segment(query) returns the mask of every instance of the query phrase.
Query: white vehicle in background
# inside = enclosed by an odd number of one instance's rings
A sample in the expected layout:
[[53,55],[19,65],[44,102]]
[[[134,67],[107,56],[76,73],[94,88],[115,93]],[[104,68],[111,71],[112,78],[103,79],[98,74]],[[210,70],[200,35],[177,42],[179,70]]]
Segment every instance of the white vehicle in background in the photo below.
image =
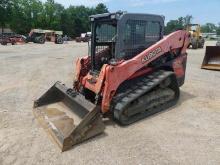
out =
[[216,44],[216,46],[220,46],[220,38],[219,38]]
[[75,38],[76,42],[86,42],[90,41],[91,37],[91,32],[86,32],[88,33],[81,33],[81,36],[80,37],[76,37],[76,40]]

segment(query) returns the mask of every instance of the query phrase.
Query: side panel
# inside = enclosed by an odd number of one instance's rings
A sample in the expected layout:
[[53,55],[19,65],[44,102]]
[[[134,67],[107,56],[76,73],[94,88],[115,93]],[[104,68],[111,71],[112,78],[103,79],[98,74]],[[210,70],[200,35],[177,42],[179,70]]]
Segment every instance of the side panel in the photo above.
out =
[[186,54],[186,50],[188,46],[189,42],[189,34],[185,31],[180,30],[173,33],[172,33],[166,37],[155,44],[151,46],[133,58],[124,62],[119,65],[115,66],[107,66],[106,69],[106,77],[103,96],[102,103],[102,111],[106,113],[109,109],[111,100],[120,84],[126,80],[130,77],[136,72],[142,68],[145,67],[151,62],[160,57],[168,52],[178,49],[181,49],[180,54]]
[[185,78],[186,66],[187,58],[187,54],[181,54],[178,58],[174,60],[172,66],[175,74],[177,78],[178,85],[181,86],[184,84]]
[[[160,57],[164,55],[168,52],[171,52],[176,50],[180,50],[180,54],[186,54],[186,50],[188,46],[189,42],[189,34],[185,31],[180,30],[172,33],[148,48],[131,59],[130,60],[122,61],[115,66],[105,64],[102,68],[99,77],[95,77],[89,74],[85,75],[88,71],[87,65],[84,66],[85,63],[90,63],[88,58],[86,58],[82,61],[78,59],[77,66],[77,78],[78,82],[74,85],[79,91],[79,85],[81,85],[85,88],[89,89],[97,94],[101,94],[102,98],[101,109],[103,113],[109,111],[110,107],[110,103],[117,89],[120,85],[122,83],[126,80],[133,76],[136,72],[144,68],[148,68],[148,64]],[[177,75],[177,77],[185,72],[185,68],[183,67],[182,73],[179,69],[178,61],[176,62],[174,67],[174,71]],[[82,70],[86,71],[83,74]],[[181,77],[180,80],[181,82]]]

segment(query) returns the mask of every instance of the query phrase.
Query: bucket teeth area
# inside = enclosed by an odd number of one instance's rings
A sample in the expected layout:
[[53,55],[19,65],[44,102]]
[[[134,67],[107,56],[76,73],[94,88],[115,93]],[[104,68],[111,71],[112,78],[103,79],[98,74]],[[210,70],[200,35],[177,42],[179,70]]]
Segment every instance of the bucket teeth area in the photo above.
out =
[[[70,149],[74,145],[84,141],[103,132],[105,128],[104,124],[101,117],[100,110],[97,106],[86,100],[84,100],[85,104],[82,105],[82,95],[78,94],[74,96],[72,95],[68,95],[68,89],[63,85],[59,84],[55,84],[52,88],[47,91],[42,97],[37,100],[39,106],[35,106],[33,110],[35,117],[51,138],[61,149],[63,151]],[[54,94],[62,95],[61,99],[57,99],[57,98]]]

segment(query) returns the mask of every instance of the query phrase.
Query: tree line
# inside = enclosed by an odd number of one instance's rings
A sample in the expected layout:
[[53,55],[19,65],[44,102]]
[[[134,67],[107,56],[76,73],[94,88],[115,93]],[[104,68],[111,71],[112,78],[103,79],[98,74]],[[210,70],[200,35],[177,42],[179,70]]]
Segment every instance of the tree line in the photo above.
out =
[[96,7],[74,6],[70,6],[67,8],[60,4],[55,2],[54,0],[48,0],[44,3],[39,0],[0,0],[0,25],[3,29],[5,27],[9,27],[15,32],[21,34],[27,34],[31,29],[36,28],[46,29],[61,30],[67,35],[74,37],[78,36],[82,33],[90,30],[89,17],[90,15],[104,13],[108,12],[107,8],[104,4],[100,3]]
[[[73,37],[79,36],[81,33],[85,32],[90,31],[89,16],[95,14],[105,13],[108,12],[108,8],[102,3],[99,4],[95,7],[75,6],[70,6],[67,8],[53,0],[48,0],[44,3],[39,0],[0,0],[0,25],[3,29],[5,27],[9,27],[15,32],[21,34],[27,34],[31,29],[36,28],[57,30],[61,30],[67,35]],[[191,23],[193,18],[190,14],[186,16],[177,18],[176,20],[170,20],[167,24],[165,28],[165,34],[168,34],[176,30],[185,28],[187,24]],[[215,32],[220,36],[220,23],[217,27],[214,23],[208,23],[201,26],[202,32],[206,33],[210,33]]]
[[217,27],[215,24],[211,23],[207,23],[204,25],[202,25],[201,30],[203,33],[215,33],[216,31],[217,35],[220,35],[220,22]]
[[[174,20],[170,20],[167,24],[165,28],[165,34],[168,34],[175,31],[179,29],[185,29],[187,25],[192,23],[193,17],[192,15],[188,15],[184,17],[179,17],[178,19]],[[204,33],[217,33],[215,34],[220,35],[220,23],[217,25],[216,25],[212,23],[206,23],[205,25],[201,25],[201,32]]]

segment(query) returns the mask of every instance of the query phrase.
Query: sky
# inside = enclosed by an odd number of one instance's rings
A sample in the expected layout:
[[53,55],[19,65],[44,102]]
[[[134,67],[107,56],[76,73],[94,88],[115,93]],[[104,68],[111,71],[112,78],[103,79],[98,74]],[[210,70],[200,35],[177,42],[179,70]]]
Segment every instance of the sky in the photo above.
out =
[[[63,4],[66,8],[70,5],[82,5],[89,6],[89,7],[97,5],[99,3],[104,3],[108,8],[110,12],[114,12],[119,10],[124,11],[135,13],[144,13],[164,15],[166,19],[165,18],[166,22],[167,22],[172,19],[176,19],[181,16],[192,15],[193,17],[193,23],[197,23],[202,24],[209,23],[209,22],[217,24],[220,23],[220,0],[54,0],[57,2]],[[44,1],[46,0],[41,0]]]

